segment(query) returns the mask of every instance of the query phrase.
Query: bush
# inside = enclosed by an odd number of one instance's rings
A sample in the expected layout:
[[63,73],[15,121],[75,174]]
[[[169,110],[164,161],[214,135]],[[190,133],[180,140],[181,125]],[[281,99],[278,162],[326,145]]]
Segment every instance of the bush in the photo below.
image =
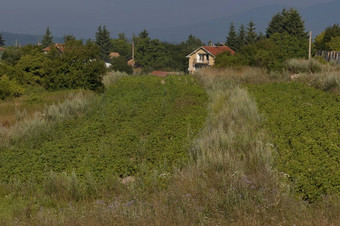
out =
[[286,61],[286,67],[290,73],[312,73],[321,72],[322,70],[322,66],[320,62],[316,60],[312,59],[310,61],[305,59],[298,59],[294,58],[292,59],[288,59],[290,60]]
[[24,89],[14,80],[9,80],[9,78],[5,75],[3,75],[0,79],[0,99],[4,100],[5,99],[11,97],[17,97],[24,93]]
[[240,54],[237,54],[233,55],[229,52],[224,52],[222,53],[217,55],[215,61],[215,67],[221,68],[230,67],[237,67],[248,64],[244,61],[244,57]]
[[126,59],[124,57],[120,56],[121,57],[113,58],[111,62],[112,63],[112,67],[111,68],[115,71],[124,72],[128,74],[132,74],[133,73],[133,69],[132,66],[128,65]]
[[22,55],[22,51],[18,48],[14,47],[9,47],[7,48],[6,48],[1,57],[2,60],[6,63],[13,66],[17,64],[17,63],[20,59]]

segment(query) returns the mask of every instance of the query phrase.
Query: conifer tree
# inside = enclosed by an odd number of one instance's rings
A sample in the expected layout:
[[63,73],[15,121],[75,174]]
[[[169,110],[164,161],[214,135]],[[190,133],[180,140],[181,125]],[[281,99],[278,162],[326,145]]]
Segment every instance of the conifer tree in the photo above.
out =
[[257,39],[257,35],[255,25],[253,21],[251,20],[248,25],[247,30],[245,41],[246,44],[253,44],[255,43]]
[[4,46],[5,45],[5,41],[2,36],[2,34],[0,34],[0,46]]
[[278,13],[272,17],[271,21],[269,23],[268,27],[266,31],[266,34],[268,38],[272,36],[273,34],[278,33],[287,33],[294,36],[299,38],[304,39],[307,37],[307,33],[305,31],[304,21],[302,19],[299,13],[296,9],[291,8],[287,11],[286,9],[283,9],[281,13]]
[[110,36],[110,32],[106,29],[106,26],[99,26],[97,31],[96,34],[96,43],[99,47],[100,54],[99,52],[100,59],[101,59],[107,62],[109,61],[109,55],[113,48]]
[[236,50],[238,49],[237,36],[237,32],[236,34],[234,23],[231,23],[229,28],[229,32],[228,34],[226,43],[231,49]]
[[237,40],[237,50],[241,49],[243,45],[245,45],[246,32],[245,31],[245,26],[242,24],[239,29]]
[[49,47],[49,46],[53,45],[53,38],[49,27],[47,27],[46,31],[42,39],[42,40],[41,44],[43,48]]

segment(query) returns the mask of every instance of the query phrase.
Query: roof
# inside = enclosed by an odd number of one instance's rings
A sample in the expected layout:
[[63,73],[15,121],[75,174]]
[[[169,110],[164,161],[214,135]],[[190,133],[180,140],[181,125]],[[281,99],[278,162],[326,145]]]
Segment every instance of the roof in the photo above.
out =
[[201,47],[200,47],[187,56],[188,57],[195,53],[199,50],[202,49],[207,52],[214,57],[215,57],[219,54],[223,53],[224,52],[230,52],[233,56],[235,53],[236,52],[229,47],[227,46],[203,46]]
[[60,43],[56,43],[56,44],[53,45],[55,46],[50,46],[43,49],[44,52],[48,52],[50,51],[52,47],[54,47],[62,53],[63,53],[65,48],[64,49],[64,44]]
[[209,52],[213,55],[216,56],[221,53],[226,52],[231,52],[232,55],[236,54],[234,53],[236,52],[229,47],[227,46],[215,46],[217,47],[211,46],[203,46],[203,49],[207,50]]
[[110,58],[116,58],[120,56],[121,55],[117,52],[111,52],[109,55]]
[[5,49],[5,48],[0,46],[0,51],[4,51]]
[[150,74],[153,75],[161,77],[166,77],[168,73],[169,72],[161,71],[154,71]]

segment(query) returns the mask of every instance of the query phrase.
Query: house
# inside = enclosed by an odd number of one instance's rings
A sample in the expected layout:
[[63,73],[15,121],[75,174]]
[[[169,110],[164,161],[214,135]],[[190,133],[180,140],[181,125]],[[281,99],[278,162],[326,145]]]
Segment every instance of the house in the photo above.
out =
[[230,52],[233,56],[236,52],[227,46],[201,46],[186,57],[189,59],[189,66],[188,70],[190,74],[192,74],[196,71],[202,68],[213,66],[215,63],[215,59],[217,55],[222,53],[225,52]]
[[51,52],[51,50],[53,47],[62,54],[63,52],[64,54],[65,49],[64,44],[60,43],[56,43],[56,44],[53,45],[55,46],[50,46],[43,49],[43,51],[46,55],[50,50]]
[[110,59],[115,58],[121,57],[119,56],[121,55],[117,52],[111,52],[109,55]]

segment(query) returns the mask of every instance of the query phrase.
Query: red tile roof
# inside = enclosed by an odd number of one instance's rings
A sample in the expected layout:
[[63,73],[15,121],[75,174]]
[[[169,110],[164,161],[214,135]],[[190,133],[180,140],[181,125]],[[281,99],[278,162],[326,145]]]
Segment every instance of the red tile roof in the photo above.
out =
[[64,44],[57,43],[53,46],[50,46],[43,49],[44,52],[49,52],[50,51],[52,47],[54,47],[62,53],[63,53],[65,48],[64,49]]
[[4,51],[6,49],[0,46],[0,51]]
[[213,55],[216,56],[221,53],[226,52],[231,52],[232,55],[236,54],[234,53],[236,52],[227,46],[204,46],[201,48],[203,48],[209,52]]
[[168,73],[169,72],[161,71],[154,71],[150,74],[153,75],[161,77],[166,77]]

